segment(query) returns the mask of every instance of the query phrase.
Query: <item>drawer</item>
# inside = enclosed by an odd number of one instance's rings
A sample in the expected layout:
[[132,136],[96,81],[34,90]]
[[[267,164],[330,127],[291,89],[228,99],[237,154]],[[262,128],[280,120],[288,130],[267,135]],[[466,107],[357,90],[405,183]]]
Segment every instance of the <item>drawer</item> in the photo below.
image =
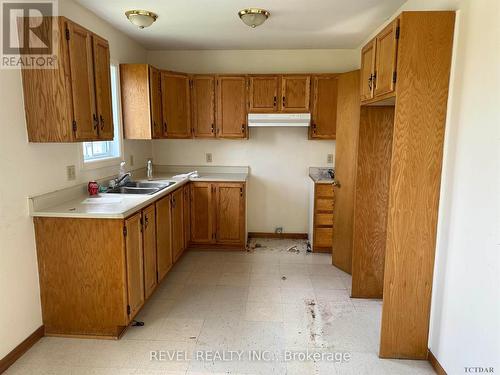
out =
[[333,226],[333,214],[325,213],[317,213],[319,214],[315,214],[315,218],[314,223],[315,226]]
[[325,198],[333,198],[334,194],[333,184],[316,184],[315,187],[316,198],[322,197]]
[[315,228],[314,231],[314,242],[313,246],[316,247],[331,247],[332,245],[333,228]]
[[317,198],[315,201],[315,211],[332,211],[334,206],[334,202],[333,199]]

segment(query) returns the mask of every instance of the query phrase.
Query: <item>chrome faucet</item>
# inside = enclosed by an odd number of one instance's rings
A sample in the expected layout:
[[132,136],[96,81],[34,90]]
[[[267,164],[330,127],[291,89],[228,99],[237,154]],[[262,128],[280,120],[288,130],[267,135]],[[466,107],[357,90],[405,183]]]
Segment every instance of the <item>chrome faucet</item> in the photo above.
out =
[[110,180],[109,187],[112,188],[119,187],[125,184],[129,181],[131,177],[131,173],[129,172],[125,172],[125,168],[126,162],[122,161],[120,164],[119,174],[117,178]]

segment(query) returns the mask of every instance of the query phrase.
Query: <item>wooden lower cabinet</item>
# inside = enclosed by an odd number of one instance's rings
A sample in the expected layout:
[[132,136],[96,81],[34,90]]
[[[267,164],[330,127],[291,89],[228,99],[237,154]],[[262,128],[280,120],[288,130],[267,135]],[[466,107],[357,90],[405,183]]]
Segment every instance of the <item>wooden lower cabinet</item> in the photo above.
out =
[[200,182],[193,182],[191,185],[191,243],[195,245],[198,244],[227,245],[228,247],[243,248],[245,244],[246,204],[246,188],[245,183],[222,183]]
[[142,216],[143,243],[144,263],[144,273],[145,295],[146,300],[153,293],[157,285],[157,251],[156,228],[156,219],[155,206],[154,204],[143,210]]
[[172,239],[172,251],[174,263],[179,259],[183,252],[185,248],[184,243],[184,213],[183,202],[184,204],[183,187],[174,191],[171,195],[171,217]]
[[173,265],[172,246],[171,221],[171,207],[170,196],[167,196],[156,202],[156,229],[157,251],[157,267],[158,275],[157,279],[159,283],[164,278]]
[[144,254],[142,234],[142,222],[141,214],[140,212],[125,220],[125,229],[124,233],[125,239],[126,265],[126,271],[127,283],[126,287],[128,300],[127,312],[132,319],[144,304],[145,300],[144,269]]
[[314,191],[313,226],[313,238],[312,249],[316,252],[331,252],[332,248],[333,236],[334,204],[334,192],[332,184],[314,184]]

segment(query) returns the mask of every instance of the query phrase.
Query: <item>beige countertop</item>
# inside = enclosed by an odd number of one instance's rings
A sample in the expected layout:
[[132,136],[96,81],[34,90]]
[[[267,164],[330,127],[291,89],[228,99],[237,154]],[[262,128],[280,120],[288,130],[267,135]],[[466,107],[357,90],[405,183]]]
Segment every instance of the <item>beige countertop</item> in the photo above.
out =
[[[180,173],[184,173],[194,169],[177,170],[172,167],[170,171],[160,167],[154,176],[153,181],[158,182],[175,181],[173,185],[154,194],[148,195],[122,194],[115,194],[101,193],[94,197],[89,197],[85,192],[85,186],[78,186],[34,197],[29,198],[31,216],[36,217],[94,218],[119,219],[125,218],[167,195],[190,181],[233,182],[246,182],[248,178],[248,168],[227,167],[232,169],[225,170],[221,167],[212,171],[207,169],[199,171],[199,177],[173,177]],[[139,181],[146,181],[142,178],[134,177],[133,179]]]
[[328,174],[328,170],[333,168],[331,168],[310,167],[309,170],[309,177],[315,182],[313,183],[324,184],[332,184],[333,182],[333,178]]

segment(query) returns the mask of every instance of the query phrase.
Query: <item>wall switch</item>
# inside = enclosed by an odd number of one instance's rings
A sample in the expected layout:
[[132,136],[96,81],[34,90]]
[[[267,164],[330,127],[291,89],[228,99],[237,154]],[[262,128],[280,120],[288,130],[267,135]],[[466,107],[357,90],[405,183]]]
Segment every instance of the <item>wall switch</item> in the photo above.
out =
[[129,162],[130,166],[130,167],[134,166],[134,156],[132,155],[130,155],[130,164]]
[[327,154],[327,164],[333,164],[333,154]]
[[66,171],[67,179],[68,181],[72,181],[76,179],[76,174],[75,165],[71,165],[66,167]]
[[212,161],[212,153],[206,153],[206,161],[207,163],[211,163]]

